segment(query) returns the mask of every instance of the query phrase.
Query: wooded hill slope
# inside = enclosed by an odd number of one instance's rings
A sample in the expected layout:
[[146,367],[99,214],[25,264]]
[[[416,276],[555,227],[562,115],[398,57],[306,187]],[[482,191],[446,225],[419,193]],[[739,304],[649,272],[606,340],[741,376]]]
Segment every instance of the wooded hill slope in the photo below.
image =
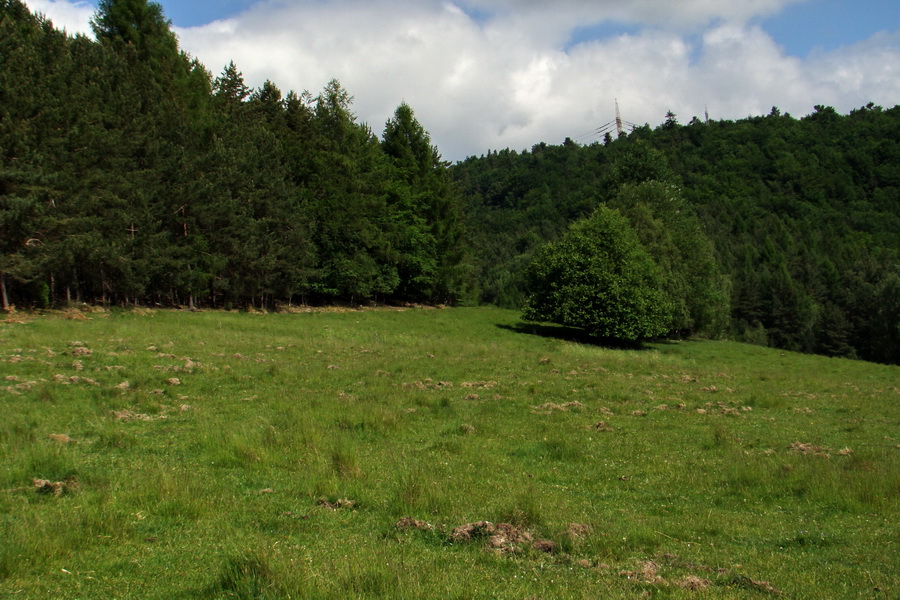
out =
[[[773,108],[768,116],[732,121],[691,122],[681,126],[672,114],[656,129],[645,126],[615,140],[583,146],[567,141],[562,146],[537,145],[527,152],[504,150],[470,158],[451,169],[465,196],[482,301],[517,307],[523,303],[524,269],[538,245],[557,238],[575,220],[591,213],[600,203],[623,207],[623,198],[652,180],[674,186],[703,223],[703,231],[715,247],[716,261],[729,282],[727,326],[718,333],[739,339],[788,349],[900,363],[900,106],[888,109],[870,105],[843,116],[821,105],[809,116],[798,120]],[[632,221],[636,229],[663,236],[682,205],[655,208],[662,226]]]
[[233,63],[214,79],[203,65],[181,52],[159,5],[145,0],[102,0],[93,23],[97,41],[83,36],[69,37],[29,11],[19,0],[0,0],[0,282],[4,308],[12,304],[39,307],[69,301],[205,306],[273,306],[278,302],[389,301],[454,302],[462,288],[458,201],[449,184],[445,166],[409,106],[401,104],[379,138],[351,113],[351,96],[334,80],[319,95],[282,93],[272,81],[251,91]]

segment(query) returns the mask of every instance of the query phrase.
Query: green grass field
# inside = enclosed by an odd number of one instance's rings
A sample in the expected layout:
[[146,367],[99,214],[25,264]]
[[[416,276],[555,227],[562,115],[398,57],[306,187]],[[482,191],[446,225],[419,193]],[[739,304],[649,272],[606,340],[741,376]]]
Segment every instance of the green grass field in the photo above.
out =
[[128,311],[9,316],[0,334],[0,598],[57,598],[898,598],[900,590],[900,368],[790,353],[728,342],[688,341],[624,350],[590,345],[560,328],[522,326],[514,312],[493,309],[389,310],[263,314]]

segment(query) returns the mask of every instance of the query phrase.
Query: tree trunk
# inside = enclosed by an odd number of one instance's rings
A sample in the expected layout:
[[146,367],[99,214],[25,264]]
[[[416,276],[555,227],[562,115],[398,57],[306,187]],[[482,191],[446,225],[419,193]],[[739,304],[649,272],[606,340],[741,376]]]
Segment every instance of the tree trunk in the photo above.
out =
[[5,272],[0,271],[0,293],[2,293],[2,308],[4,311],[8,311],[10,307],[8,297],[6,285],[6,279]]

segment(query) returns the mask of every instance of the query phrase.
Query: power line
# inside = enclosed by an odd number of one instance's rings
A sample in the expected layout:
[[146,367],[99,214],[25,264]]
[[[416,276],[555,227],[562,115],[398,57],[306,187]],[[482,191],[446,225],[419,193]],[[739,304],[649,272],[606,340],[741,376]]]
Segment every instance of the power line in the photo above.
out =
[[604,136],[615,132],[617,137],[620,137],[627,132],[633,131],[640,126],[632,122],[622,118],[617,99],[615,101],[615,119],[610,121],[575,138],[576,142],[584,143]]
[[583,134],[575,138],[575,141],[580,141],[584,139],[591,138],[595,136],[602,135],[613,130],[614,129],[615,121],[610,121],[601,126]]

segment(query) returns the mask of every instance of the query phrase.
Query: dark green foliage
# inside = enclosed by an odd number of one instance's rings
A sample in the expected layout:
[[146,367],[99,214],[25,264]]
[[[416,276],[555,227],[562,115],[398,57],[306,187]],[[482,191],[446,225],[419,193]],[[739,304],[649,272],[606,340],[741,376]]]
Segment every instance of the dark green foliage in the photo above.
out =
[[546,321],[583,328],[592,336],[627,341],[635,341],[663,334],[671,328],[671,310],[658,268],[644,248],[624,217],[614,210],[601,206],[590,218],[576,222],[557,242],[546,245],[537,251],[526,273],[527,289],[529,294],[524,313],[525,320]]
[[[642,127],[618,139],[588,145],[534,146],[530,152],[498,151],[462,162],[451,170],[469,201],[472,246],[480,260],[475,271],[482,301],[522,306],[523,270],[535,248],[559,237],[569,224],[605,202],[621,210],[664,273],[668,294],[676,299],[676,333],[718,335],[791,349],[897,363],[900,350],[894,288],[900,248],[900,107],[885,109],[870,104],[845,116],[820,105],[810,116],[798,120],[775,109],[766,117],[706,123],[695,118],[680,126],[673,115],[659,128]],[[680,203],[655,202],[665,184],[677,186]]]
[[387,122],[382,137],[381,147],[396,171],[391,191],[394,229],[394,246],[398,253],[399,292],[406,297],[449,303],[456,300],[463,287],[460,265],[462,261],[462,230],[459,224],[459,199],[451,187],[446,165],[442,161],[437,148],[431,145],[430,136],[416,119],[412,108],[403,102],[396,110],[392,119]]
[[98,39],[108,43],[133,47],[142,59],[161,58],[166,55],[172,56],[177,55],[177,41],[165,18],[161,5],[145,0],[100,0],[97,13],[92,22],[92,27]]
[[351,96],[335,80],[320,95],[283,93],[272,81],[250,90],[233,62],[215,81],[205,67],[181,51],[159,4],[145,0],[103,0],[92,23],[98,40],[64,35],[18,0],[0,0],[0,298],[3,307],[53,305],[73,301],[200,306],[274,306],[281,303],[349,301],[456,302],[466,298],[520,308],[526,299],[525,270],[536,250],[606,203],[620,210],[659,269],[673,316],[667,334],[721,336],[797,350],[889,362],[900,362],[900,311],[897,307],[900,251],[900,109],[869,105],[844,116],[823,105],[801,120],[774,109],[766,116],[735,121],[679,123],[673,113],[656,129],[644,126],[621,138],[585,146],[537,144],[529,151],[494,150],[448,169],[410,107],[401,103],[380,139],[351,113]]
[[205,67],[181,51],[159,4],[145,0],[102,0],[92,22],[98,41],[69,37],[30,13],[19,0],[0,0],[0,287],[3,305],[41,306],[72,301],[200,306],[270,306],[297,301],[454,301],[462,294],[460,218],[445,167],[407,105],[401,106],[382,144],[366,125],[355,122],[349,93],[333,80],[320,95],[282,93],[272,81],[250,90],[233,62],[214,81]]
[[716,259],[714,249],[691,205],[685,202],[678,186],[648,179],[641,184],[625,184],[610,204],[627,216],[639,239],[660,268],[667,299],[672,308],[672,319],[670,333],[685,335],[699,334],[708,337],[719,337],[727,331],[729,312],[729,286]]

